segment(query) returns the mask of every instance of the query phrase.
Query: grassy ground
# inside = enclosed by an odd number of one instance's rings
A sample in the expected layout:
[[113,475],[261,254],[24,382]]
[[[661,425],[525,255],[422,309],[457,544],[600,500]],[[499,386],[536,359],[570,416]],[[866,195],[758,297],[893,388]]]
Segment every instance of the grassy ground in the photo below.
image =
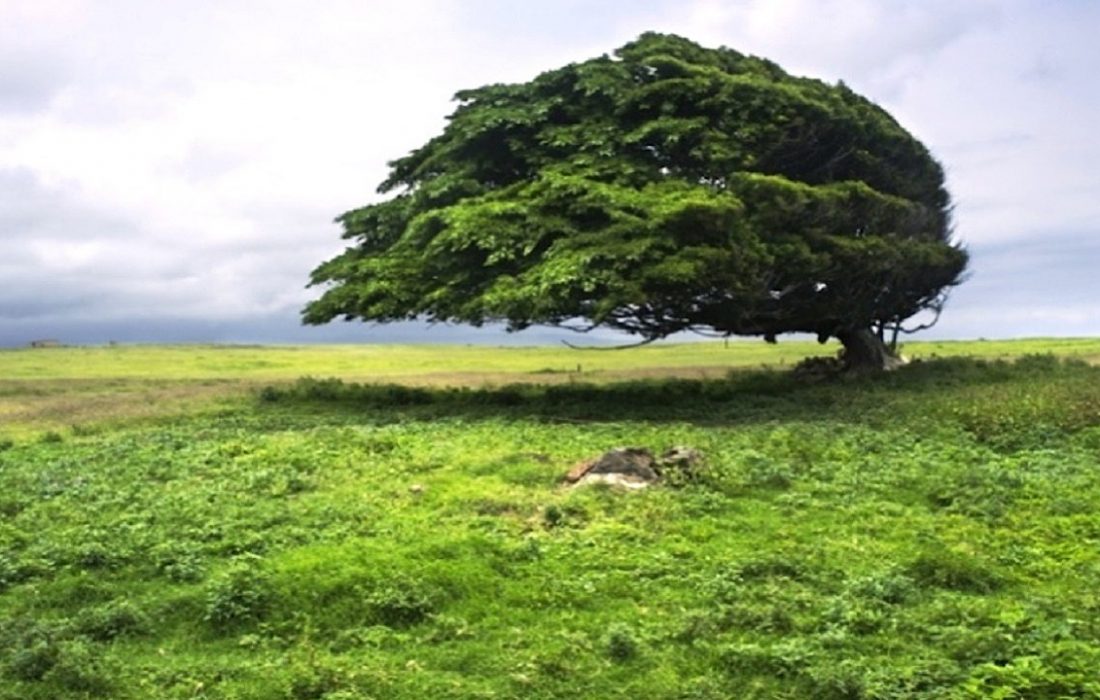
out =
[[[777,370],[745,369],[724,377],[694,371],[735,355],[734,347],[651,348],[586,356],[580,377],[561,364],[573,351],[496,349],[490,381],[458,350],[356,349],[72,349],[0,354],[8,421],[0,445],[0,698],[685,698],[1100,698],[1100,593],[1100,370],[1078,360],[1097,353],[1095,340],[1054,348],[1079,359],[1027,356],[1016,362],[947,358],[970,346],[1008,357],[1054,346],[1030,343],[925,346],[940,357],[883,377],[806,383]],[[562,487],[560,479],[573,463],[619,445],[699,448],[706,467],[641,492]],[[373,380],[387,372],[405,385],[289,379],[302,373]],[[59,396],[73,406],[69,413],[33,413]],[[670,367],[690,378],[607,381],[663,373]],[[61,431],[58,415],[87,417]],[[147,406],[131,413],[119,407],[136,397]],[[346,361],[325,372],[324,353]],[[511,377],[549,382],[500,386]],[[85,412],[89,400],[111,417]]]
[[[756,341],[656,345],[619,351],[570,349],[565,347],[499,348],[476,346],[379,345],[273,346],[112,346],[0,350],[0,439],[32,436],[45,431],[68,433],[137,419],[215,411],[240,404],[241,398],[267,384],[287,382],[303,376],[335,377],[348,381],[398,383],[417,386],[499,386],[516,383],[610,382],[646,378],[722,378],[732,369],[791,366],[805,357],[836,354],[837,346],[799,340],[771,345]],[[988,359],[1009,359],[1029,354],[1050,353],[1100,364],[1100,339],[1036,339],[1009,341],[924,342],[905,345],[902,352],[914,359],[967,356]]]
[[[152,346],[132,345],[0,350],[0,377],[11,380],[31,379],[276,380],[310,375],[362,380],[382,378],[430,378],[445,384],[449,375],[459,376],[576,373],[578,366],[585,375],[659,369],[727,369],[794,363],[807,356],[835,354],[837,347],[833,342],[823,346],[811,341],[784,341],[771,346],[760,341],[718,342],[660,344],[624,350],[573,349],[562,346],[530,347],[504,347],[429,345],[209,346]],[[914,342],[902,346],[902,353],[914,358],[969,356],[993,359],[1045,352],[1100,362],[1100,339],[1035,339],[1031,340]]]

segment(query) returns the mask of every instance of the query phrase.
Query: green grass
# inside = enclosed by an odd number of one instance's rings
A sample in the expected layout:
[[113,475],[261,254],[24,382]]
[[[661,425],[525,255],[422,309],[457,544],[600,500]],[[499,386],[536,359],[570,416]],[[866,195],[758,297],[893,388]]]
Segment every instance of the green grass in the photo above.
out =
[[[31,439],[47,430],[65,434],[98,430],[142,419],[212,413],[241,406],[241,398],[267,384],[290,382],[302,376],[335,377],[348,381],[427,386],[500,386],[518,383],[556,384],[581,382],[598,383],[665,377],[722,379],[730,370],[791,366],[808,356],[835,354],[836,345],[797,341],[768,345],[758,340],[655,345],[625,350],[576,350],[564,347],[520,347],[360,345],[298,346],[122,346],[0,350],[0,439]],[[956,341],[909,343],[901,348],[908,357],[919,359],[966,356],[988,359],[1003,359],[1048,352],[1093,363],[1100,363],[1100,339],[1034,339],[1010,341]]]
[[[420,380],[389,358],[405,385],[377,384],[372,372],[323,372],[323,348],[294,365],[292,349],[232,350],[237,362],[288,362],[305,375],[342,375],[347,381],[301,380],[268,367],[219,376],[185,349],[135,348],[151,357],[177,356],[164,379],[122,362],[131,379],[114,377],[99,357],[99,380],[48,364],[80,349],[10,354],[42,363],[6,396],[15,409],[60,396],[77,407],[110,391],[175,389],[187,402],[57,430],[54,416],[30,416],[0,444],[0,698],[666,698],[1100,698],[1100,594],[1100,370],[1078,360],[1029,355],[1015,361],[949,358],[962,344],[927,350],[941,356],[886,376],[805,383],[778,369],[654,378],[648,369],[733,356],[720,345],[676,352],[660,347],[651,366],[627,353],[600,353],[624,364],[596,383],[546,372],[540,385],[521,375],[549,367],[558,350],[494,350],[506,371],[489,383]],[[560,479],[573,463],[619,445],[698,447],[707,458],[696,479],[628,493],[602,487],[564,488]],[[1045,346],[973,343],[995,357]],[[423,372],[467,372],[453,353]],[[1059,352],[1086,357],[1096,347],[1080,340]],[[521,382],[501,386],[508,371]]]
[[[528,373],[547,374],[580,372],[587,374],[671,369],[757,367],[761,365],[790,364],[812,355],[833,355],[837,349],[834,341],[823,346],[811,341],[784,341],[771,346],[758,340],[659,344],[625,350],[575,349],[564,347],[500,347],[440,345],[180,346],[129,345],[0,350],[0,375],[9,380],[49,379],[244,380],[272,380],[321,375],[363,380],[382,378],[429,378],[445,384],[450,374],[459,381],[475,377]],[[1034,339],[1026,340],[913,342],[902,346],[903,353],[914,358],[965,356],[1001,359],[1039,353],[1051,353],[1094,361],[1100,360],[1100,339]]]

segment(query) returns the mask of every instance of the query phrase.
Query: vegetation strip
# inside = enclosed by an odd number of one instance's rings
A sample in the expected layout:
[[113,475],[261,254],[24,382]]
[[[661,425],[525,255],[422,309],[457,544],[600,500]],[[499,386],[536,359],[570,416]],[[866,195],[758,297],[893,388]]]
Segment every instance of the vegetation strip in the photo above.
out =
[[[1100,568],[1100,370],[1079,362],[1033,355],[1014,362],[940,358],[878,377],[807,382],[786,371],[742,371],[721,379],[469,388],[402,387],[318,380],[284,383],[197,415],[150,417],[84,432],[46,431],[0,442],[0,698],[359,698],[1098,697],[1100,606],[1094,587]],[[702,466],[642,491],[560,484],[571,465],[624,444],[658,453],[686,444],[705,456]]]

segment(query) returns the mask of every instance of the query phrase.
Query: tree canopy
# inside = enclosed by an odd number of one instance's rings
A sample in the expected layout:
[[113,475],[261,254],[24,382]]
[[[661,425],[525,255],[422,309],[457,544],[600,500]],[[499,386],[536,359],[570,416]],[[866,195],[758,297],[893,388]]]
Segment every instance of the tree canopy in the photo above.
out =
[[390,174],[378,190],[393,196],[339,216],[349,248],[313,271],[311,284],[326,287],[302,312],[306,323],[323,323],[339,317],[383,322],[417,318],[474,324],[499,321],[516,330],[539,323],[585,329],[603,325],[653,340],[685,329],[767,337],[798,331],[839,337],[896,324],[942,302],[945,291],[960,281],[968,255],[952,238],[949,199],[942,169],[925,148],[883,109],[844,86],[789,75],[770,61],[725,48],[707,49],[681,37],[648,33],[608,55],[546,72],[526,83],[490,85],[457,93],[458,106],[442,133],[391,165]]

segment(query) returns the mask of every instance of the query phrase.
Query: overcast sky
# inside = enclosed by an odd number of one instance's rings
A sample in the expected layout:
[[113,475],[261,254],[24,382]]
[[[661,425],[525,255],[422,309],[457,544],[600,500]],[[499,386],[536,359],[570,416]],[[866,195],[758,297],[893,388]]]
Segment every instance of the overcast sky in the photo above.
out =
[[440,0],[255,0],[0,0],[0,346],[49,337],[69,342],[144,341],[387,341],[538,342],[552,337],[537,330],[508,339],[499,331],[336,324],[320,329],[298,327],[298,310],[315,292],[304,288],[310,269],[343,248],[333,216],[373,200],[387,163],[439,133],[457,90],[491,82],[526,81],[542,71],[609,52],[647,30],[678,33],[710,46],[722,45],[771,58],[790,72],[845,83],[886,108],[944,163],[956,205],[956,233],[972,252],[972,279],[956,290],[939,326],[925,337],[1100,335],[1100,3],[1089,0],[628,0],[614,1]]

